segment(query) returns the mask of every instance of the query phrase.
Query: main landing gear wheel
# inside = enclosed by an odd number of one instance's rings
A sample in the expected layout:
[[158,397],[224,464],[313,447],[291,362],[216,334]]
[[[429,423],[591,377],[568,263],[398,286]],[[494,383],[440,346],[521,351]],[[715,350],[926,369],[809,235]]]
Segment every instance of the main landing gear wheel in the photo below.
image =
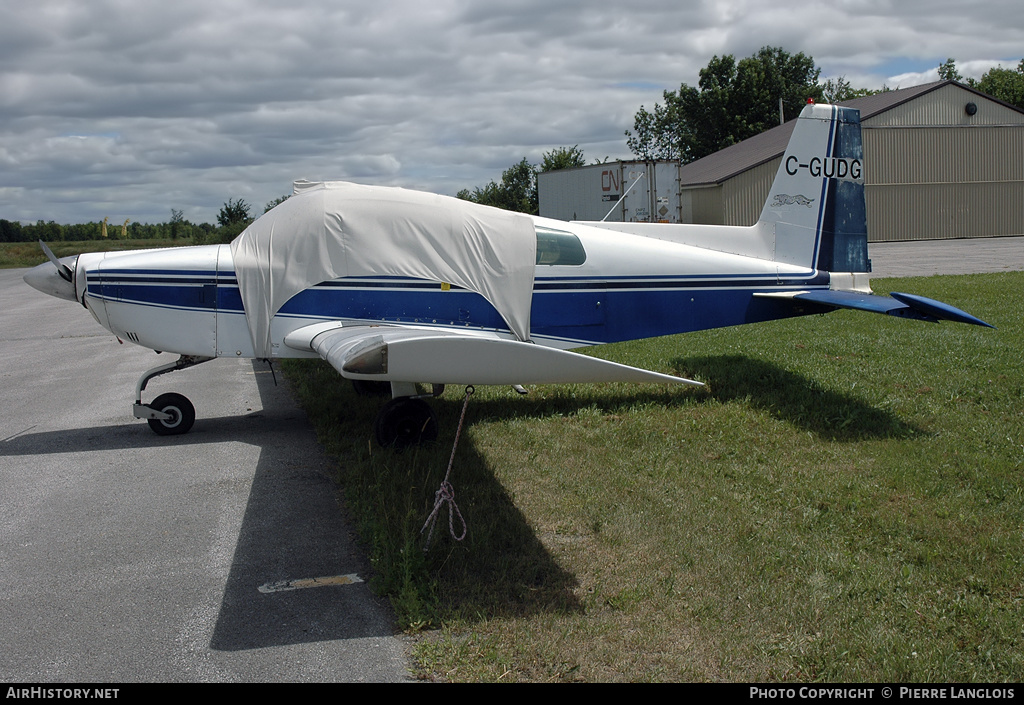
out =
[[383,407],[377,417],[374,430],[378,442],[381,446],[403,448],[436,440],[438,435],[438,425],[433,409],[421,399],[402,397],[391,400]]
[[179,435],[189,432],[195,420],[195,409],[193,404],[183,395],[175,393],[167,393],[159,396],[148,406],[171,416],[169,420],[151,419],[147,420],[151,429],[159,435]]

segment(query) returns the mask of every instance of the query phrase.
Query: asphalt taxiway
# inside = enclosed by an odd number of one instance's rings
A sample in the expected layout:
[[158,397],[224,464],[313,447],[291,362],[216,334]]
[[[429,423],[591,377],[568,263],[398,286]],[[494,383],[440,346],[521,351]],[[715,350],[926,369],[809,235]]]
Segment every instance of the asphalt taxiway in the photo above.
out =
[[[144,370],[175,359],[120,342],[100,327],[80,305],[42,295],[22,283],[23,270],[0,270],[0,390],[0,682],[380,682],[408,680],[406,641],[396,633],[388,607],[367,588],[367,560],[355,546],[339,503],[330,465],[279,372],[276,385],[265,363],[223,359],[151,380],[146,398],[171,389],[187,394],[196,405],[199,417],[189,435],[160,438],[130,414],[137,379]],[[311,578],[357,577],[315,582]]]
[[870,243],[868,248],[872,266],[872,277],[900,277],[929,276],[939,274],[974,274],[1024,270],[1024,237],[999,237],[990,238],[874,243]]

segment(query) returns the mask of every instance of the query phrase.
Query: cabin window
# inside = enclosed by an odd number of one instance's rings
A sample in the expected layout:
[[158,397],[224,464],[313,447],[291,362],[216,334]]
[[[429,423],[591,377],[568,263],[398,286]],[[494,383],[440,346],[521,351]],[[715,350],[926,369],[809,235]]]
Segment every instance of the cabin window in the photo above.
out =
[[537,242],[536,265],[582,265],[586,259],[586,254],[582,244],[577,236],[572,233],[545,228],[537,228]]

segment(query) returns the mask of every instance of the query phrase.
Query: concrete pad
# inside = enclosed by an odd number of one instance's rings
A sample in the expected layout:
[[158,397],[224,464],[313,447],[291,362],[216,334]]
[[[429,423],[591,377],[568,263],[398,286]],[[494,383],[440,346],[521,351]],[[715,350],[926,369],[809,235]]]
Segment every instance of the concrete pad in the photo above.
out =
[[873,277],[898,277],[929,276],[939,274],[973,274],[1024,270],[1024,237],[999,237],[970,239],[905,242],[869,243],[869,249]]

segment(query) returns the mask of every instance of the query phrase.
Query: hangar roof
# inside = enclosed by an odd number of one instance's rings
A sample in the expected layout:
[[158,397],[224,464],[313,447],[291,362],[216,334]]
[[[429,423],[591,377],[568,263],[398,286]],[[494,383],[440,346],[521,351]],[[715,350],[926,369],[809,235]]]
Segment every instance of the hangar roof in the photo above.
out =
[[[766,163],[783,155],[795,125],[795,119],[679,168],[681,188],[720,184],[748,170]],[[951,84],[989,100],[996,99],[954,81],[945,80],[908,88],[887,91],[873,95],[841,102],[842,106],[855,108],[860,111],[862,122],[891,109]]]

